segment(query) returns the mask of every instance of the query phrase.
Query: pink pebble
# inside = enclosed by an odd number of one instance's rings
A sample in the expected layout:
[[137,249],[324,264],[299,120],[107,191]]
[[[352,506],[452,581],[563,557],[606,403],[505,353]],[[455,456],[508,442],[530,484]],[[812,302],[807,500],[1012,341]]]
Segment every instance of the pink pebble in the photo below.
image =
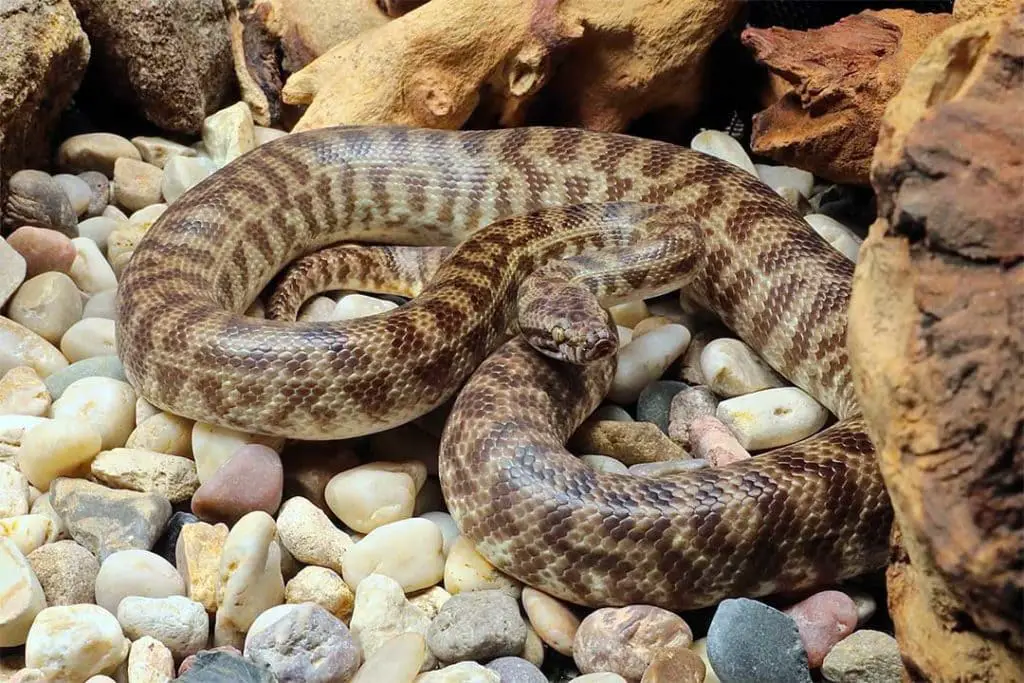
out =
[[55,230],[31,226],[23,226],[14,231],[7,239],[9,245],[22,255],[26,262],[26,277],[30,278],[41,273],[52,271],[67,273],[70,269],[76,255],[76,251],[70,239],[65,235]]
[[796,621],[799,633],[806,650],[809,666],[813,669],[820,668],[827,653],[840,641],[854,632],[858,622],[858,612],[857,605],[851,597],[839,591],[829,590],[815,594],[783,611]]
[[241,447],[205,482],[194,493],[191,506],[192,512],[201,519],[208,522],[225,522],[233,524],[246,514],[258,510],[274,515],[281,504],[283,489],[283,470],[280,458],[273,449],[261,444],[248,444]]
[[720,467],[750,458],[750,454],[741,446],[727,426],[715,417],[708,415],[696,417],[690,426],[690,441],[692,454],[694,458],[707,460],[714,467]]

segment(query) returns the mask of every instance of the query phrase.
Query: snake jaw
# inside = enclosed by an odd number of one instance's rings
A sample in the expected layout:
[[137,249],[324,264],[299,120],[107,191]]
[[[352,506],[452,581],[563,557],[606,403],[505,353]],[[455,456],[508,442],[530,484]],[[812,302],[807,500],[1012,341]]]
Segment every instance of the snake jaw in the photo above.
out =
[[566,328],[560,324],[552,327],[546,343],[534,345],[537,350],[554,359],[578,365],[590,363],[614,354],[617,348],[617,340],[605,325],[593,325]]

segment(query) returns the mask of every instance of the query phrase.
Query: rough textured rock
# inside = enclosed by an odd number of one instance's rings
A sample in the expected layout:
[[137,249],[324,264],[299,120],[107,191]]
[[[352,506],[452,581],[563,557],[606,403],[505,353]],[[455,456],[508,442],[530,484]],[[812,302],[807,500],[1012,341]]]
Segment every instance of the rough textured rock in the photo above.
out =
[[623,422],[611,420],[587,420],[577,429],[568,442],[569,446],[574,452],[603,455],[614,458],[629,465],[687,458],[687,453],[660,430],[657,425],[649,422]]
[[95,581],[100,568],[99,562],[86,548],[71,540],[61,540],[41,547],[32,552],[27,558],[45,593],[48,606],[70,605],[95,602]]
[[954,22],[949,14],[927,14],[897,9],[862,12],[820,29],[801,31],[776,28],[747,28],[741,38],[759,62],[765,64],[776,79],[773,85],[781,90],[778,100],[754,117],[751,146],[754,152],[836,182],[868,185],[871,159],[885,105],[899,89],[908,70],[932,38]]
[[155,124],[169,131],[197,133],[201,130],[203,119],[229,101],[234,77],[227,24],[220,0],[180,0],[141,3],[134,0],[71,0],[96,54],[82,89],[94,98],[130,107]]
[[431,651],[443,662],[456,662],[472,660],[488,660],[496,657],[517,655],[522,652],[527,636],[526,626],[514,598],[499,590],[484,590],[457,594],[447,601],[434,619],[427,633],[427,642]]
[[945,32],[930,45],[887,110],[871,177],[879,199],[879,215],[862,250],[854,281],[849,341],[856,389],[895,510],[898,527],[888,574],[889,604],[910,680],[1022,680],[1020,604],[1024,601],[1024,580],[1019,559],[1024,551],[1024,447],[1021,442],[1024,425],[1020,405],[1024,376],[1018,370],[1024,360],[1024,203],[1018,190],[1024,183],[1024,133],[1019,116],[1024,103],[1024,5],[1004,18],[965,22]]
[[582,673],[614,672],[632,681],[638,681],[659,651],[688,647],[693,640],[691,629],[681,617],[669,611],[650,605],[630,605],[620,608],[602,608],[591,613],[581,623],[574,638],[572,656]]
[[254,622],[247,635],[244,653],[249,660],[271,671],[281,683],[289,682],[330,683],[349,680],[359,667],[362,658],[359,645],[342,622],[321,606],[310,604],[276,606],[264,614],[267,624],[260,617]]
[[8,0],[0,5],[0,33],[3,49],[0,53],[0,187],[13,172],[27,167],[44,168],[49,165],[51,138],[61,114],[78,88],[90,56],[90,44],[69,2],[65,0]]
[[56,181],[48,174],[38,170],[26,169],[11,175],[8,184],[6,201],[4,207],[4,221],[9,226],[33,226],[56,230],[70,237],[77,237],[77,217],[67,196]]
[[175,680],[181,683],[277,683],[277,680],[270,671],[254,664],[239,656],[229,652],[212,650],[199,653],[192,658],[186,671]]

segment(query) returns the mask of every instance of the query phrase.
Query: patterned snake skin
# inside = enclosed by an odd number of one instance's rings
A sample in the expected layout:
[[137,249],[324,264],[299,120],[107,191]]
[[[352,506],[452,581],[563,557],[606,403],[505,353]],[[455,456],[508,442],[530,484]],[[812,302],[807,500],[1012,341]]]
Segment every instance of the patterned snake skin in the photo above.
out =
[[[314,130],[275,140],[235,161],[176,200],[141,241],[119,287],[117,345],[130,382],[153,404],[176,414],[246,431],[305,439],[338,439],[379,431],[410,421],[447,401],[473,373],[456,403],[443,436],[441,474],[446,500],[460,527],[499,568],[558,597],[589,605],[643,602],[682,610],[712,604],[726,597],[794,590],[852,576],[884,565],[891,513],[869,441],[860,424],[845,348],[845,318],[853,266],[824,242],[782,199],[752,176],[724,162],[667,143],[570,129],[520,129],[458,132],[360,127]],[[612,374],[613,358],[573,366],[531,352],[517,339],[505,344],[515,288],[524,266],[602,243],[607,220],[573,222],[564,206],[636,201],[673,210],[699,247],[699,262],[686,264],[687,293],[713,310],[773,367],[835,412],[841,422],[807,441],[732,466],[651,480],[592,472],[564,450],[565,439],[602,397]],[[329,324],[245,318],[241,313],[287,263],[335,242],[454,246],[496,220],[538,212],[551,236],[542,248],[514,242],[455,250],[421,298],[386,314]],[[533,254],[533,261],[508,258],[517,249]]]

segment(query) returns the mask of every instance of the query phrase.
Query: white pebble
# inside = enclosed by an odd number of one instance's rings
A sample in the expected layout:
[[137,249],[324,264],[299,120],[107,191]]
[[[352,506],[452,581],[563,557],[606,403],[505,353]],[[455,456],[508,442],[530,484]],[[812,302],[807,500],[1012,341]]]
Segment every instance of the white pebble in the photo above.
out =
[[8,299],[19,287],[25,279],[27,271],[27,264],[23,256],[16,250],[8,244],[6,240],[0,237],[0,309],[4,306]]
[[439,582],[444,576],[445,559],[443,552],[443,536],[438,526],[427,519],[413,518],[395,522],[376,528],[348,549],[343,559],[343,578],[350,587],[357,587],[362,580],[371,573],[380,573],[395,579],[407,593],[431,586]]
[[128,219],[129,224],[139,228],[144,235],[156,220],[168,209],[168,203],[156,203],[139,209],[133,212]]
[[691,339],[691,334],[686,327],[676,324],[668,324],[657,328],[641,336],[619,350],[617,367],[607,399],[613,402],[624,405],[635,402],[644,387],[661,376],[665,371],[685,350]]
[[52,481],[58,477],[85,473],[91,460],[98,454],[102,446],[102,436],[92,425],[78,419],[66,419],[58,418],[41,423],[27,431],[24,436],[18,452],[18,467],[32,485],[42,491],[47,491]]
[[95,241],[86,237],[76,237],[71,240],[76,250],[76,256],[70,269],[70,274],[80,290],[88,294],[93,294],[108,289],[117,288],[117,279],[111,266],[106,259]]
[[12,298],[8,307],[8,317],[36,333],[51,343],[58,343],[66,331],[81,319],[83,311],[82,295],[72,279],[64,273],[49,270],[30,279],[21,286]]
[[580,460],[593,469],[597,471],[613,473],[625,474],[629,473],[628,467],[620,461],[614,458],[607,456],[595,454],[588,454],[580,456]]
[[29,554],[46,543],[51,531],[51,522],[49,518],[43,515],[35,514],[28,514],[12,517],[0,518],[0,536],[10,539],[26,557]]
[[152,637],[168,648],[176,659],[180,660],[205,648],[209,634],[209,619],[203,605],[186,597],[176,595],[162,598],[134,596],[127,596],[120,601],[117,611],[117,618],[127,636],[134,640],[146,636]]
[[[150,418],[160,413],[162,411],[151,404],[142,397],[136,398],[135,413],[135,419],[136,425],[140,425]],[[191,439],[191,426],[190,428],[190,441]]]
[[100,250],[106,249],[110,235],[117,229],[124,224],[124,219],[115,218],[103,215],[90,218],[84,220],[79,223],[79,238],[88,239],[94,242]]
[[501,572],[477,551],[473,542],[464,536],[460,536],[454,542],[446,560],[444,570],[444,588],[453,595],[458,593],[483,590],[499,590],[516,599],[520,597],[523,585],[520,581]]
[[175,677],[175,669],[173,655],[162,643],[148,636],[144,636],[131,643],[127,663],[127,671],[128,683],[167,683]]
[[740,143],[732,137],[724,132],[715,130],[704,130],[699,133],[691,140],[690,147],[694,150],[725,160],[757,177],[758,173],[752,161]]
[[804,170],[788,166],[778,166],[755,164],[755,168],[760,179],[767,185],[778,192],[783,188],[791,188],[799,192],[803,197],[808,198],[812,193],[814,182],[813,174]]
[[202,141],[209,155],[220,168],[241,155],[255,148],[255,132],[251,111],[244,102],[238,102],[211,115],[204,120],[202,134]]
[[311,299],[302,305],[296,318],[300,322],[324,322],[331,321],[334,310],[337,305],[335,301],[326,296],[316,296]]
[[543,642],[565,656],[572,656],[574,639],[581,620],[562,602],[540,591],[528,587],[523,590],[522,604],[532,626]]
[[823,214],[809,214],[803,217],[816,232],[838,251],[851,261],[857,264],[862,241],[854,232],[844,225],[827,215]]
[[207,157],[194,156],[190,157],[182,156],[174,156],[168,160],[164,169],[162,184],[162,195],[167,203],[173,203],[189,189],[212,174],[216,169],[216,165]]
[[92,191],[89,185],[83,180],[77,176],[69,174],[58,174],[52,177],[61,187],[65,194],[68,198],[73,209],[78,216],[82,215],[87,211],[92,195]]
[[50,520],[49,532],[45,543],[50,544],[68,538],[68,534],[62,518],[56,512],[52,506],[49,493],[43,493],[31,503],[30,514],[43,516]]
[[331,320],[346,320],[378,314],[397,308],[398,304],[392,301],[381,299],[360,294],[348,294],[340,298],[333,310],[331,316]]
[[45,416],[51,403],[51,398],[44,382],[32,368],[25,366],[19,366],[8,371],[0,377],[0,415],[23,415],[39,417]]
[[185,582],[173,565],[161,556],[146,550],[138,549],[129,549],[112,553],[101,564],[95,587],[96,604],[116,615],[122,599],[131,596],[162,598],[175,595],[185,596]]
[[408,461],[404,463],[376,462],[358,466],[335,475],[327,484],[324,495],[329,508],[345,525],[360,533],[367,533],[383,525],[412,517],[418,489],[426,479],[426,467],[419,461]]
[[98,605],[78,604],[78,605],[50,607],[39,613],[28,635],[25,651],[25,662],[28,667],[41,669],[56,681],[82,681],[96,674],[112,674],[127,657],[130,645],[115,617]]
[[0,463],[0,517],[10,517],[22,515],[28,513],[30,505],[29,500],[29,483],[25,476],[17,469],[5,463]]
[[11,539],[0,536],[0,594],[3,598],[0,602],[0,648],[17,646],[25,643],[29,630],[38,614],[46,607],[46,599],[42,588],[25,556]]
[[147,450],[165,454],[191,458],[192,454],[191,436],[194,423],[188,419],[165,412],[158,412],[139,423],[138,418],[139,414],[136,408],[136,426],[126,441],[126,447]]
[[343,531],[335,526],[328,517],[325,512],[304,497],[297,496],[288,499],[281,507],[278,514],[277,526],[279,538],[287,551],[302,563],[330,569],[341,574],[343,556],[353,544],[352,539]]
[[722,401],[718,406],[716,416],[732,430],[740,444],[749,450],[762,450],[791,444],[813,434],[823,427],[828,418],[828,411],[804,391],[795,386],[765,390]]
[[619,347],[625,346],[631,342],[633,338],[633,333],[631,329],[617,324],[616,328]]
[[442,533],[443,539],[443,554],[447,557],[455,541],[460,535],[459,529],[452,516],[448,512],[435,511],[420,514],[419,517],[429,520],[437,525]]
[[417,676],[413,683],[501,683],[501,676],[496,672],[488,669],[476,662],[464,661],[436,670],[427,672]]
[[67,387],[61,396],[52,405],[51,414],[54,419],[65,418],[76,420],[82,420],[90,424],[102,436],[102,450],[123,447],[134,426],[136,396],[134,389],[126,382],[102,376],[92,376],[77,380]]
[[104,318],[85,318],[72,325],[65,333],[60,341],[60,348],[69,361],[73,363],[88,358],[99,356],[116,355],[115,320]]
[[283,130],[258,125],[254,127],[256,144],[259,146],[271,141],[288,135],[288,132]]
[[116,321],[117,317],[116,312],[116,287],[93,294],[86,302],[80,318],[104,318]]
[[712,391],[721,396],[731,397],[738,396],[765,389],[785,386],[785,381],[743,341],[731,338],[719,338],[708,343],[701,353],[700,362],[701,371]]
[[[431,617],[413,605],[406,598],[400,584],[385,575],[375,573],[366,577],[356,589],[354,607],[350,625],[352,633],[362,645],[364,657],[368,659],[395,637],[407,633],[417,633],[425,637],[431,623]],[[432,668],[437,661],[428,650],[422,663],[424,669]]]
[[142,160],[159,168],[166,169],[167,163],[176,158],[187,157],[193,157],[197,154],[193,148],[162,137],[150,136],[138,136],[131,139],[132,144],[138,149]]
[[[597,673],[591,673],[576,677],[570,680],[569,683],[628,683],[625,678],[616,673],[608,672],[599,672]],[[708,683],[707,678],[704,683]]]
[[68,361],[56,347],[37,334],[8,318],[0,316],[0,372],[5,373],[14,367],[27,366],[35,370],[39,376],[45,379],[51,374],[68,366]]
[[379,683],[394,681],[404,683],[412,681],[417,672],[421,671],[427,658],[432,657],[423,634],[412,632],[407,632],[390,639],[371,656],[367,656],[365,662],[349,683]]
[[261,511],[254,511],[242,517],[229,532],[221,554],[217,595],[218,610],[216,616],[213,642],[215,646],[230,645],[240,649],[244,646],[244,635],[258,615],[270,608],[284,602],[284,581],[281,570],[281,546],[275,541],[276,527],[273,517]]

